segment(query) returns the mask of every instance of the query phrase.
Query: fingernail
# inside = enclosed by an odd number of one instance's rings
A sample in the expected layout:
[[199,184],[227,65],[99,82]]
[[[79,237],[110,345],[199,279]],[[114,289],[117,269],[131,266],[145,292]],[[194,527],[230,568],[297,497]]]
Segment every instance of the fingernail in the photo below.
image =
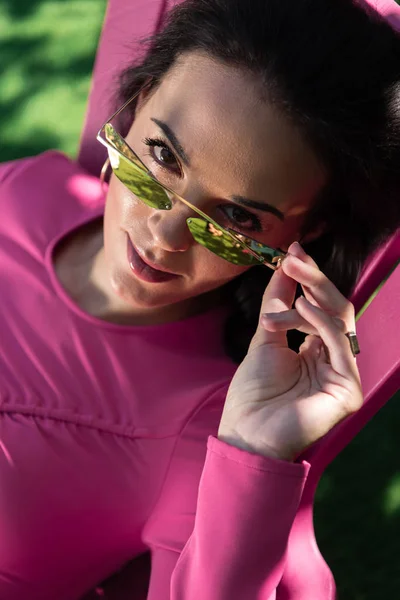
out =
[[313,306],[309,301],[304,295],[300,295],[297,300],[298,301],[302,301],[300,302],[307,303],[309,305]]
[[296,242],[293,242],[289,248],[289,252],[299,258],[308,256],[306,254],[306,253],[299,242],[295,241]]

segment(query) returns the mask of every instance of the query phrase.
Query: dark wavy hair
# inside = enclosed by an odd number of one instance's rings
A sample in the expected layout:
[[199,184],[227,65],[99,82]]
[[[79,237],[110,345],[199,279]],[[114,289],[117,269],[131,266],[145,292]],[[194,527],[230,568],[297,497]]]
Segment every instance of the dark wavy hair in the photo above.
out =
[[[119,76],[116,101],[119,105],[129,99],[151,76],[156,87],[180,55],[194,51],[201,51],[229,65],[244,69],[258,76],[268,89],[268,100],[301,131],[327,170],[328,181],[304,225],[303,236],[323,222],[325,228],[322,236],[304,247],[344,295],[349,297],[365,259],[400,225],[400,37],[378,14],[350,0],[187,0],[170,11],[161,31],[151,38],[144,41],[146,52],[140,63],[129,66]],[[228,354],[237,362],[244,357],[257,324],[262,295],[272,272],[264,267],[254,267],[228,285],[232,311],[226,327],[226,346]],[[290,345],[297,347],[301,338],[294,334]],[[131,106],[130,119],[134,117],[135,106]]]

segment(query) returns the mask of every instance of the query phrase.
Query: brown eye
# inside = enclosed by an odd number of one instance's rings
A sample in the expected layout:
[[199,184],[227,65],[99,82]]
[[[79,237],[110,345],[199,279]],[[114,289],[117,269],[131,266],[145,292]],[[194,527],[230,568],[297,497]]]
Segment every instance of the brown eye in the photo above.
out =
[[174,154],[163,140],[159,138],[146,138],[142,141],[151,149],[150,155],[161,169],[165,169],[168,174],[179,175],[179,177],[182,173],[179,162],[176,159]]
[[232,225],[237,228],[243,230],[252,230],[261,231],[261,225],[259,220],[257,216],[237,206],[233,205],[223,205],[220,209]]
[[160,147],[154,147],[154,150],[153,148],[155,158],[161,163],[162,163],[168,166],[174,166],[176,165],[176,161],[174,156],[170,150],[168,148],[159,146]]
[[234,207],[231,213],[231,216],[233,220],[240,224],[245,224],[251,221],[249,214],[237,207]]

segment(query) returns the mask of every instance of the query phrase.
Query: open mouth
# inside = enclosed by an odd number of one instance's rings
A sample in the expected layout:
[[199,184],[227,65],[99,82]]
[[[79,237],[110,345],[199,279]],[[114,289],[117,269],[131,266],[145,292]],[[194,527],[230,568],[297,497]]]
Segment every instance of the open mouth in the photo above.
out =
[[159,283],[173,280],[179,277],[179,275],[161,270],[149,265],[145,260],[143,260],[134,246],[131,241],[129,235],[127,235],[127,257],[131,271],[141,280],[152,283]]

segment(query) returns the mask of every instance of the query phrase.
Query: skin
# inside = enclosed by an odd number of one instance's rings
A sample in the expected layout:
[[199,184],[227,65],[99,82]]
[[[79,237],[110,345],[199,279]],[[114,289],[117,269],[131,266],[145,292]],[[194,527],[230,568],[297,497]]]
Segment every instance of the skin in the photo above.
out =
[[[155,91],[140,97],[135,117],[126,139],[157,178],[224,225],[231,226],[221,209],[231,211],[236,205],[230,198],[239,195],[274,207],[286,215],[283,222],[276,214],[246,208],[262,220],[262,231],[243,230],[267,245],[285,250],[297,239],[305,216],[326,181],[326,174],[312,151],[295,128],[264,100],[265,93],[251,74],[216,61],[200,53],[192,53],[180,58]],[[246,270],[223,260],[195,242],[186,226],[186,219],[194,213],[177,200],[171,211],[158,211],[145,206],[112,175],[107,196],[104,223],[100,220],[80,229],[64,242],[55,258],[55,266],[61,282],[78,304],[88,312],[105,320],[132,325],[173,321],[198,313],[219,301],[219,292],[222,286]],[[176,280],[160,283],[146,283],[135,277],[128,264],[126,246],[127,234],[139,251],[144,253],[150,261],[180,275]],[[152,118],[166,123],[174,133],[190,160],[190,166],[183,165],[168,139]],[[146,146],[141,140],[160,137],[170,146],[171,152]],[[165,161],[172,170],[162,169],[157,161]],[[253,223],[242,213],[247,228]]]
[[[337,424],[362,407],[363,397],[358,368],[345,332],[356,331],[354,307],[319,269],[311,257],[307,255],[298,243],[293,243],[280,269],[274,273],[265,291],[261,307],[259,324],[246,355],[232,380],[227,396],[218,432],[219,439],[250,452],[287,461],[293,461],[307,448],[329,432]],[[302,330],[308,334],[298,353],[288,348],[286,331],[293,328]],[[294,302],[297,283],[301,285],[305,295]]]
[[[218,438],[243,450],[290,462],[348,415],[359,409],[363,400],[357,365],[344,332],[355,331],[354,308],[297,243],[304,217],[313,204],[326,179],[323,169],[298,132],[264,100],[255,80],[246,73],[218,63],[202,55],[194,54],[182,58],[153,94],[141,97],[135,119],[127,137],[128,142],[160,180],[163,173],[141,140],[161,135],[153,118],[163,121],[174,131],[190,160],[190,167],[183,167],[180,177],[169,174],[164,183],[211,216],[216,217],[220,206],[229,206],[231,195],[241,195],[273,206],[286,215],[283,221],[273,214],[264,213],[264,229],[260,241],[289,251],[280,268],[274,273],[264,295],[258,327],[245,358],[233,378],[226,398],[218,432]],[[193,241],[185,220],[192,212],[177,200],[171,211],[157,211],[146,206],[112,176],[108,192],[104,222],[94,222],[74,233],[59,250],[56,266],[61,281],[77,302],[88,312],[106,320],[132,324],[161,323],[184,318],[218,302],[220,288],[245,270],[220,259]],[[136,247],[152,261],[178,274],[179,278],[163,283],[144,283],[131,273],[127,257],[127,234]],[[288,348],[286,332],[290,329],[299,329],[309,334],[298,353]],[[297,284],[302,286],[305,297],[294,301]],[[168,164],[172,155],[167,151]]]

